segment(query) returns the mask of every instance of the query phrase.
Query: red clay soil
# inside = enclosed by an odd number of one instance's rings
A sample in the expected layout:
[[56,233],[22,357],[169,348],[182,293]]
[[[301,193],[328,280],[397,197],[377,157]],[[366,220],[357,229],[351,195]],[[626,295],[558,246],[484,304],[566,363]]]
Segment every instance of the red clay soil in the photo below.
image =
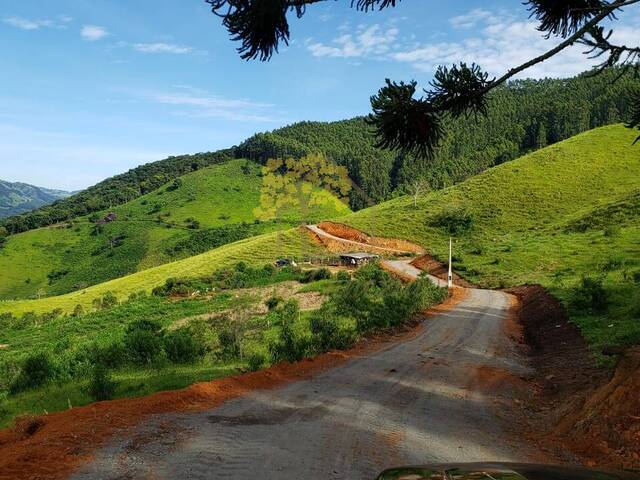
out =
[[[412,265],[442,280],[447,280],[448,276],[448,266],[429,255],[424,254],[411,262]],[[467,288],[473,288],[477,286],[461,277],[454,272],[453,275],[454,284],[460,286]]]
[[322,222],[317,226],[326,232],[337,237],[376,247],[420,254],[425,252],[423,248],[415,244],[405,240],[384,238],[380,237],[373,237],[364,232],[340,223],[330,222]]
[[401,329],[364,340],[351,350],[339,352],[331,352],[293,364],[282,363],[261,371],[193,385],[181,390],[161,392],[146,397],[100,402],[38,417],[25,417],[18,420],[13,428],[0,431],[0,480],[65,479],[80,466],[91,459],[93,453],[107,442],[115,433],[137,425],[148,415],[175,412],[205,411],[254,390],[268,389],[305,379],[328,369],[338,366],[351,358],[374,352],[392,340],[397,342],[419,334],[424,316],[451,309],[465,297],[464,289],[456,289],[444,303],[415,318],[413,323]]
[[536,373],[534,378],[530,379],[532,390],[538,393],[525,401],[530,433],[532,437],[546,447],[558,451],[571,451],[582,464],[629,468],[640,468],[640,349],[628,350],[622,357],[613,373],[596,366],[592,354],[576,326],[569,322],[563,306],[540,285],[518,287],[508,290],[520,299],[519,318],[523,328],[524,339],[529,348],[531,361]]

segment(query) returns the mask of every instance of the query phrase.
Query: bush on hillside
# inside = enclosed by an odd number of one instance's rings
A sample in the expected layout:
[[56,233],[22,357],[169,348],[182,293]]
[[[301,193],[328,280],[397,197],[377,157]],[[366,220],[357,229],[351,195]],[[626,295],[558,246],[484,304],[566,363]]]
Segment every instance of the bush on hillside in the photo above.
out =
[[124,344],[129,359],[132,364],[139,366],[150,366],[157,363],[164,354],[163,345],[163,332],[159,323],[147,320],[139,320],[129,325],[124,340]]
[[337,312],[327,305],[312,314],[310,321],[310,329],[312,334],[311,341],[313,347],[316,352],[321,353],[336,349],[346,349],[351,347],[355,341],[355,331],[342,326]]
[[240,355],[240,344],[238,331],[230,327],[226,327],[218,332],[218,340],[221,351],[221,357],[226,360],[230,360],[238,358]]
[[266,362],[266,358],[263,354],[258,352],[253,352],[255,353],[250,354],[247,360],[249,371],[254,372],[260,370]]
[[183,185],[183,183],[182,179],[178,178],[177,178],[167,187],[167,191],[169,192],[177,190]]
[[351,276],[347,271],[343,270],[340,270],[336,275],[336,280],[340,281],[341,282],[347,282],[351,280]]
[[309,346],[307,339],[298,333],[294,327],[299,314],[299,306],[298,302],[294,300],[289,300],[282,308],[277,311],[277,318],[280,328],[278,339],[269,345],[269,349],[273,358],[274,362],[286,361],[291,363],[302,360],[307,355]]
[[97,364],[101,364],[108,368],[118,368],[124,365],[130,360],[127,351],[127,347],[123,341],[117,341],[104,346],[94,346],[91,356],[92,363]]
[[327,279],[331,279],[332,275],[330,271],[326,268],[319,268],[321,269],[303,271],[301,276],[299,280],[302,283],[310,283],[316,281]]
[[583,277],[579,286],[574,289],[571,299],[571,303],[573,307],[579,310],[590,310],[596,312],[606,312],[609,305],[609,293],[604,287],[602,278]]
[[88,394],[96,401],[101,401],[113,399],[116,390],[117,384],[113,379],[107,367],[99,363],[93,367],[88,387]]
[[461,235],[470,230],[474,222],[473,214],[464,207],[447,207],[438,214],[434,216],[430,223],[431,225],[442,229],[451,235]]
[[272,311],[278,307],[284,300],[282,297],[275,295],[270,296],[265,302],[265,306],[267,307],[269,311]]
[[15,394],[23,391],[38,388],[55,379],[57,372],[56,367],[51,356],[48,352],[40,352],[29,355],[25,360],[22,365],[18,376],[10,388],[11,393]]
[[166,333],[164,336],[164,347],[168,358],[172,363],[181,364],[193,363],[201,359],[207,351],[207,347],[203,338],[195,334],[188,328],[183,327]]

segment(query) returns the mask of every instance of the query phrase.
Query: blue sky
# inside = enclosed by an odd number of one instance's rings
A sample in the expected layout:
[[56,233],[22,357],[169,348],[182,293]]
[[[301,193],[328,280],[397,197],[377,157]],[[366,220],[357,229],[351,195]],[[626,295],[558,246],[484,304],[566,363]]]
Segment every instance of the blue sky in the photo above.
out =
[[[521,2],[465,0],[447,2],[404,0],[396,9],[366,14],[350,10],[346,0],[313,6],[302,20],[291,19],[293,42],[269,63],[241,61],[218,18],[212,15],[203,0],[20,0],[0,0],[0,56],[3,60],[0,81],[0,178],[56,188],[79,189],[135,166],[171,155],[213,150],[237,144],[250,135],[301,120],[334,120],[369,113],[369,98],[387,78],[428,83],[436,65],[475,60],[494,75],[551,47],[534,28]],[[589,63],[576,48],[529,72],[527,76],[570,76],[587,68]],[[635,9],[622,16],[617,35],[622,39],[635,39],[640,17]]]

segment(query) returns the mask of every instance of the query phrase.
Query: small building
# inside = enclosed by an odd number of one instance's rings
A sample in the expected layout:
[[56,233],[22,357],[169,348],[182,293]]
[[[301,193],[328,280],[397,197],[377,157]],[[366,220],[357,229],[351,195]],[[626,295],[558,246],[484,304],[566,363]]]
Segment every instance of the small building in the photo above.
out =
[[290,259],[282,258],[284,259],[279,259],[275,262],[275,266],[279,268],[285,267],[288,266],[297,267],[297,265],[295,261],[291,259]]
[[380,258],[378,255],[362,252],[354,252],[356,253],[341,254],[340,256],[341,264],[345,266],[352,267],[359,267],[367,264]]
[[117,215],[113,212],[109,212],[103,219],[98,220],[97,224],[99,225],[103,225],[114,221],[117,219]]

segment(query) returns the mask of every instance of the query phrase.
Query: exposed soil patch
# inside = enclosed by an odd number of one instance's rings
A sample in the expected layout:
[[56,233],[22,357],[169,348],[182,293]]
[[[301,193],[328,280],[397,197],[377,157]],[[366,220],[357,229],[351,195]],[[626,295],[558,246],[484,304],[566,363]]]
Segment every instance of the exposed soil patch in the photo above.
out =
[[[175,412],[192,412],[209,410],[227,401],[255,390],[276,388],[289,382],[301,380],[341,364],[351,358],[370,354],[388,345],[390,341],[397,342],[416,336],[422,330],[421,319],[418,315],[412,324],[401,329],[364,340],[351,350],[340,352],[331,352],[293,364],[282,363],[261,371],[193,385],[183,390],[161,392],[145,397],[101,402],[39,417],[30,417],[19,422],[13,428],[0,431],[0,479],[64,479],[81,465],[92,459],[92,453],[101,447],[115,433],[135,426],[148,415]],[[452,308],[464,298],[464,291],[457,292],[434,311],[440,311]]]
[[[447,280],[448,276],[448,266],[437,260],[431,256],[426,254],[417,258],[411,262],[412,265],[442,280]],[[454,272],[453,275],[454,285],[461,286],[467,288],[472,288],[477,286],[469,282]]]
[[528,399],[526,407],[529,411],[530,434],[542,444],[548,446],[553,445],[559,450],[570,450],[583,462],[588,464],[632,468],[640,468],[640,350],[629,350],[619,363],[614,374],[596,366],[593,356],[576,326],[570,322],[563,306],[540,285],[518,287],[508,290],[520,299],[519,319],[523,327],[524,338],[530,349],[530,358],[537,375],[530,381],[538,395]]
[[347,240],[356,242],[373,247],[379,247],[385,249],[396,250],[400,252],[408,252],[418,254],[424,253],[424,249],[416,244],[403,240],[378,237],[374,237],[354,228],[339,223],[331,222],[322,222],[317,226],[331,235]]

